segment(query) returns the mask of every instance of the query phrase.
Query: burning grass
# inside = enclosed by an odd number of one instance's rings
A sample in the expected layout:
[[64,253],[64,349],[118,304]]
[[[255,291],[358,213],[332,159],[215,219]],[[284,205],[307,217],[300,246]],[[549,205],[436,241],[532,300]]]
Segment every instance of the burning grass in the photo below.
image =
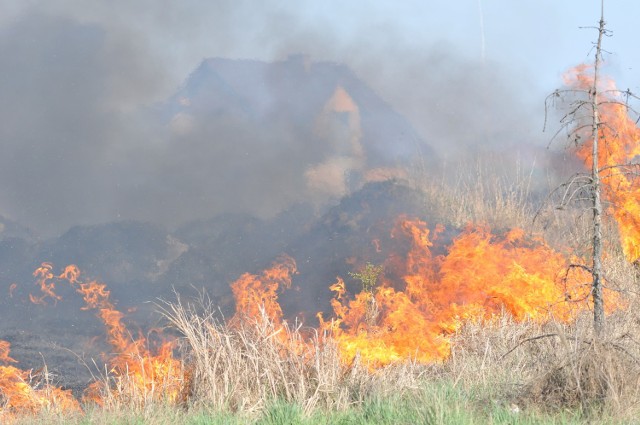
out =
[[0,367],[0,419],[9,421],[22,416],[46,412],[48,414],[58,414],[64,412],[80,412],[80,403],[72,396],[71,391],[61,389],[55,386],[46,366],[39,371],[23,370],[9,364],[17,362],[9,356],[10,345],[5,341],[0,341],[0,363],[5,364]]
[[[395,254],[377,269],[375,283],[350,296],[342,279],[330,288],[335,292],[332,317],[314,328],[286,320],[277,296],[290,287],[297,268],[293,258],[285,256],[259,274],[244,274],[231,285],[236,302],[236,314],[225,323],[211,303],[165,303],[160,306],[177,338],[156,330],[154,340],[129,332],[104,283],[83,279],[76,266],[68,266],[58,276],[47,262],[34,272],[42,295],[30,297],[35,303],[64,302],[57,292],[58,285],[68,283],[102,322],[113,354],[106,356],[104,373],[86,390],[83,402],[85,413],[96,408],[115,415],[128,410],[151,422],[159,409],[170,407],[188,411],[231,412],[253,418],[272,414],[273,403],[282,403],[308,419],[319,412],[361,411],[374,403],[399,397],[419,397],[441,387],[462,398],[465,408],[486,419],[524,409],[531,413],[571,408],[585,415],[626,411],[638,400],[635,390],[640,369],[635,359],[640,358],[635,329],[620,326],[640,321],[631,306],[610,316],[611,339],[597,340],[591,335],[588,316],[588,277],[580,267],[566,274],[571,260],[542,241],[516,229],[494,235],[486,226],[468,226],[442,250],[441,226],[430,227],[422,220],[400,216],[391,238],[378,243],[382,250],[387,243]],[[28,414],[71,414],[80,412],[79,403],[70,397],[70,404],[60,404],[60,395],[68,394],[52,385],[27,381],[28,372],[6,368],[13,375],[3,383],[19,382],[24,392],[40,396],[36,404],[7,396],[8,390],[1,386],[5,398],[4,417],[10,419]],[[613,313],[616,307],[635,305],[631,291],[623,297],[619,291],[634,288],[634,266],[612,254],[609,281],[616,282],[617,291],[607,291],[607,304]],[[9,344],[0,344],[1,359],[10,368]],[[420,414],[430,418],[441,406]],[[498,409],[487,412],[486,404]]]
[[326,410],[341,410],[360,403],[374,394],[403,392],[418,387],[419,378],[426,368],[415,363],[398,364],[373,374],[357,359],[349,363],[342,362],[335,340],[317,333],[316,329],[293,328],[286,324],[276,325],[263,310],[259,316],[225,325],[215,319],[210,309],[204,315],[193,307],[176,303],[167,305],[165,311],[170,321],[184,336],[187,348],[185,359],[189,372],[188,391],[191,402],[224,411],[259,412],[275,400],[296,404],[307,414],[319,409]]
[[[85,403],[83,415],[76,411],[46,410],[21,412],[13,418],[24,423],[132,423],[200,423],[328,423],[376,423],[590,423],[594,422],[628,423],[636,417],[640,374],[638,332],[633,326],[640,318],[634,313],[622,312],[609,316],[609,337],[594,342],[588,314],[571,323],[516,321],[508,314],[499,315],[487,322],[468,322],[452,336],[451,355],[447,360],[426,365],[405,361],[371,371],[359,358],[350,364],[341,361],[336,341],[321,335],[310,335],[308,329],[275,324],[264,312],[255,320],[225,324],[214,318],[211,305],[175,303],[162,306],[170,322],[183,334],[184,400],[156,397],[137,398],[141,391],[132,387],[138,381],[120,377],[122,385],[110,385],[114,397],[107,395],[100,406]],[[160,383],[154,390],[161,394],[164,388]]]
[[397,404],[407,408],[422,397],[432,397],[429,409],[416,408],[416,420],[443,422],[446,416],[466,421],[506,421],[516,417],[573,409],[576,421],[601,417],[628,417],[640,398],[637,391],[640,375],[640,335],[633,325],[640,323],[633,292],[636,270],[620,252],[609,255],[607,305],[611,308],[606,339],[597,339],[591,334],[588,277],[581,268],[570,269],[572,258],[518,229],[493,234],[487,226],[467,226],[451,240],[439,237],[444,229],[410,217],[399,217],[391,238],[377,242],[382,251],[388,246],[394,254],[376,269],[375,284],[361,287],[351,294],[342,279],[334,285],[333,313],[315,329],[287,319],[278,302],[278,295],[290,287],[297,268],[293,258],[285,256],[259,274],[244,274],[231,285],[237,312],[226,322],[204,295],[198,303],[167,302],[159,306],[173,331],[170,337],[160,329],[152,332],[154,339],[131,332],[125,325],[125,318],[111,300],[106,284],[84,279],[76,266],[68,266],[57,276],[47,262],[34,272],[41,294],[29,297],[34,303],[65,302],[56,292],[59,284],[69,285],[103,324],[113,354],[104,356],[105,367],[79,404],[68,392],[55,387],[47,376],[14,368],[8,343],[1,344],[3,418],[10,421],[31,415],[59,416],[66,421],[75,416],[134,414],[146,423],[158,420],[157,413],[170,408],[185,412],[225,412],[250,422],[259,418],[266,424],[286,416],[309,422],[319,412],[330,416],[350,412],[363,418],[376,414],[388,416]]

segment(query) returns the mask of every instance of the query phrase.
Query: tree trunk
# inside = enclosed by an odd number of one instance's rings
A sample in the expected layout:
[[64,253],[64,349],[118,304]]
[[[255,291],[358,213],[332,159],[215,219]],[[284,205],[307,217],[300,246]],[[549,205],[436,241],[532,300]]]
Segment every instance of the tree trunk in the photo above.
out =
[[593,120],[592,125],[592,138],[593,142],[591,179],[593,193],[592,197],[593,203],[593,240],[592,253],[593,257],[592,272],[592,296],[594,308],[594,330],[598,336],[603,330],[605,321],[602,282],[602,253],[603,249],[602,232],[602,213],[601,190],[599,163],[599,159],[598,155],[600,142],[600,129],[598,79],[601,60],[601,44],[603,36],[605,32],[605,25],[602,6],[601,18],[599,24],[599,32],[596,50],[593,85],[591,96],[592,116]]

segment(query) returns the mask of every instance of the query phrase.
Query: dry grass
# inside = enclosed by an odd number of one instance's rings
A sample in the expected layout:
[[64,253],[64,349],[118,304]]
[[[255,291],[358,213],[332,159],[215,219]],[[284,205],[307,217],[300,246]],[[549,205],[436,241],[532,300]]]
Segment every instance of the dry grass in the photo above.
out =
[[[607,252],[605,261],[606,290],[618,292],[629,305],[608,318],[606,334],[596,337],[592,333],[592,318],[588,312],[571,324],[559,323],[551,318],[545,325],[529,322],[517,323],[505,316],[496,319],[490,323],[469,323],[454,337],[451,357],[442,367],[442,372],[458,385],[485,388],[485,394],[493,394],[497,397],[545,407],[606,406],[620,412],[630,408],[640,401],[637,395],[640,353],[640,331],[635,329],[640,319],[636,298],[639,273],[637,267],[628,263],[620,250],[615,224],[611,219],[604,229]],[[459,227],[469,222],[485,222],[497,230],[510,227],[519,227],[540,232],[547,242],[584,260],[588,266],[590,255],[591,225],[590,209],[571,204],[558,210],[559,200],[552,196],[545,200],[539,196],[530,172],[518,165],[508,172],[500,171],[498,161],[492,162],[485,159],[471,160],[466,159],[449,167],[454,169],[453,175],[439,180],[416,178],[414,184],[427,192],[430,204],[427,209],[446,224]],[[549,182],[547,192],[558,184]]]
[[[518,405],[520,409],[555,410],[571,409],[588,414],[608,414],[616,421],[630,421],[640,410],[640,303],[637,299],[639,274],[637,265],[629,264],[620,250],[615,222],[607,221],[605,229],[606,255],[604,261],[606,291],[616,292],[621,299],[621,308],[608,316],[605,333],[598,336],[593,335],[593,318],[588,311],[571,323],[561,323],[550,317],[546,323],[516,322],[505,314],[487,323],[467,323],[452,339],[451,357],[438,368],[441,376],[459,388],[472,392],[477,400]],[[432,216],[440,218],[444,224],[459,227],[469,222],[485,222],[497,230],[516,226],[540,233],[550,245],[583,259],[585,266],[590,263],[591,218],[588,210],[576,205],[559,210],[554,198],[544,199],[535,193],[545,193],[534,187],[530,173],[518,167],[508,173],[502,173],[489,162],[478,160],[455,165],[454,178],[430,179],[415,179],[414,184],[426,192],[430,203],[427,209]],[[549,188],[556,187],[550,181]]]
[[474,159],[462,158],[447,166],[440,178],[415,172],[411,179],[413,185],[425,193],[429,204],[424,207],[430,219],[442,224],[460,228],[470,223],[486,223],[496,229],[501,229],[517,227],[528,229],[533,225],[532,217],[537,207],[531,203],[532,199],[540,189],[534,184],[532,175],[535,164],[523,166],[518,162],[513,169],[501,170],[500,160]]
[[543,324],[528,322],[517,323],[507,316],[498,317],[489,323],[468,323],[453,339],[451,358],[441,366],[441,374],[457,386],[475,394],[478,401],[517,406],[522,409],[550,412],[573,410],[586,418],[609,417],[624,422],[636,417],[640,411],[640,317],[637,303],[633,301],[628,309],[609,315],[604,335],[594,336],[591,313],[587,312],[570,325],[551,320]]
[[588,421],[606,417],[621,421],[629,420],[639,413],[640,391],[640,318],[638,306],[632,300],[629,308],[609,315],[605,335],[597,337],[593,335],[591,313],[586,312],[571,323],[563,324],[551,319],[545,323],[517,322],[505,313],[487,322],[468,322],[452,339],[452,355],[444,362],[427,366],[408,361],[373,372],[357,361],[347,365],[341,361],[333,340],[303,329],[275,325],[265,316],[257,320],[241,323],[224,324],[216,320],[210,310],[204,315],[201,308],[179,303],[166,304],[165,313],[184,337],[187,403],[184,407],[226,412],[244,412],[257,417],[277,401],[297,406],[308,416],[320,411],[341,411],[402,393],[415,395],[434,383],[444,383],[469,399],[473,408],[482,413],[488,407],[550,413],[571,410]]
[[417,389],[425,367],[410,362],[373,372],[357,360],[347,365],[341,359],[335,342],[314,330],[275,324],[264,314],[259,319],[235,320],[230,324],[222,323],[214,318],[212,307],[185,305],[178,301],[164,306],[164,314],[184,337],[185,361],[187,372],[187,393],[190,407],[201,405],[220,411],[259,412],[275,400],[296,404],[307,414],[318,409],[336,411],[361,403],[372,396],[382,396]]
[[[115,412],[130,411],[145,417],[151,417],[156,409],[165,406],[179,406],[184,399],[183,397],[185,385],[185,373],[182,362],[176,362],[180,369],[154,377],[141,375],[137,373],[129,373],[125,371],[116,374],[106,369],[102,373],[85,392],[85,403],[90,404],[97,403],[98,407],[107,412]],[[139,357],[131,362],[137,361],[141,364],[140,370],[144,370],[143,364],[148,363],[149,359]]]
[[[183,396],[180,400],[161,398],[165,389],[161,383],[143,393],[126,376],[106,378],[103,406],[98,410],[88,410],[87,415],[97,421],[129,423],[133,414],[136,423],[171,423],[170,417],[182,417],[182,412],[235,412],[250,421],[267,414],[274,405],[293,406],[309,418],[321,412],[359,411],[376,400],[393,399],[404,393],[417,403],[437,403],[435,409],[447,418],[449,408],[476,411],[469,414],[492,423],[498,413],[509,419],[513,412],[556,414],[569,411],[578,423],[607,420],[611,423],[630,423],[640,412],[640,306],[628,292],[628,307],[609,316],[605,334],[596,338],[592,332],[592,319],[588,311],[571,323],[559,323],[551,318],[545,323],[517,322],[505,313],[485,322],[467,322],[452,338],[451,356],[443,362],[426,366],[408,361],[373,372],[356,360],[349,365],[341,361],[334,341],[309,329],[276,325],[264,315],[257,320],[222,322],[214,318],[212,307],[175,302],[162,306],[166,316],[183,337]],[[82,421],[82,416],[62,416],[53,422]],[[54,416],[32,423],[52,423]],[[169,414],[171,408],[178,413]]]

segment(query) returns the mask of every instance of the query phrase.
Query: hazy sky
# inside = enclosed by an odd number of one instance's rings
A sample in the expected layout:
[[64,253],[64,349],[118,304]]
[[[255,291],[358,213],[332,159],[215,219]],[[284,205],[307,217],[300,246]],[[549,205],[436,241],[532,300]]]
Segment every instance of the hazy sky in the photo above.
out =
[[[65,17],[80,23],[97,25],[105,30],[111,44],[130,43],[128,47],[153,58],[153,65],[164,67],[157,73],[166,78],[162,90],[153,93],[161,98],[182,82],[203,57],[219,57],[271,59],[301,50],[317,59],[348,60],[354,51],[364,55],[367,51],[390,52],[396,49],[426,51],[436,46],[470,59],[484,59],[521,74],[529,83],[542,90],[552,90],[559,83],[561,72],[586,58],[596,34],[594,30],[579,28],[596,25],[599,18],[600,0],[525,0],[521,1],[497,0],[435,1],[313,1],[181,0],[94,1],[72,0],[6,0],[0,3],[0,28],[8,28],[29,13]],[[610,53],[608,70],[623,86],[638,90],[640,82],[635,76],[640,65],[636,42],[640,3],[632,0],[618,0],[605,3],[605,17],[613,36],[605,41],[605,46]]]
[[[149,201],[149,210],[130,211],[117,203],[136,195],[134,185],[125,189],[109,180],[109,176],[121,174],[125,167],[114,168],[131,146],[148,136],[148,130],[131,119],[131,112],[172,95],[204,57],[217,57],[277,60],[294,53],[306,53],[314,60],[328,60],[346,63],[392,105],[408,117],[420,133],[436,145],[458,144],[463,147],[476,142],[475,136],[489,123],[496,129],[489,138],[478,138],[477,143],[510,139],[546,140],[542,132],[544,96],[560,86],[562,73],[569,67],[588,60],[596,30],[579,28],[597,25],[601,2],[594,0],[351,1],[143,0],[5,0],[0,3],[0,138],[3,154],[0,160],[0,213],[46,233],[59,232],[73,224],[102,222],[122,218],[152,218],[158,202]],[[615,77],[620,87],[640,93],[640,58],[636,41],[640,1],[620,0],[605,4],[605,18],[613,35],[603,45],[610,53],[605,71]],[[129,190],[124,197],[114,193]]]

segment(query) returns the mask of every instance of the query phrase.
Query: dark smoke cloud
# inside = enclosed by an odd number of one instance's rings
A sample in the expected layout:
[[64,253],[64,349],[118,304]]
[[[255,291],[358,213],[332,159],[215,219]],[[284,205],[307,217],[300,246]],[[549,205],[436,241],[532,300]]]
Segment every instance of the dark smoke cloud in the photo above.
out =
[[[468,59],[436,41],[430,46],[415,46],[394,23],[363,20],[346,36],[336,30],[336,24],[259,2],[233,1],[134,2],[121,0],[89,2],[81,1],[43,2],[13,10],[12,19],[0,21],[0,55],[3,69],[0,75],[0,179],[0,213],[47,234],[62,232],[71,225],[134,218],[172,225],[222,212],[246,212],[265,215],[304,199],[305,186],[302,177],[308,165],[310,150],[293,137],[285,124],[265,136],[229,119],[196,123],[186,136],[159,129],[150,105],[168,98],[204,57],[252,57],[264,60],[279,60],[293,53],[308,53],[312,59],[344,62],[411,121],[427,142],[444,152],[455,146],[454,152],[480,146],[500,147],[534,141],[529,105],[519,101],[521,85],[494,65]],[[192,125],[187,121],[175,125]]]
[[117,162],[118,152],[128,140],[120,138],[125,132],[130,138],[132,128],[126,117],[127,101],[145,91],[153,89],[153,80],[162,72],[155,69],[149,57],[141,57],[131,48],[135,43],[119,49],[107,44],[104,29],[94,25],[84,25],[65,18],[53,18],[38,14],[30,14],[0,31],[0,53],[3,67],[0,76],[0,136],[3,154],[0,158],[0,206],[2,213],[36,228],[56,232],[72,224],[111,219],[114,185],[113,165]]

